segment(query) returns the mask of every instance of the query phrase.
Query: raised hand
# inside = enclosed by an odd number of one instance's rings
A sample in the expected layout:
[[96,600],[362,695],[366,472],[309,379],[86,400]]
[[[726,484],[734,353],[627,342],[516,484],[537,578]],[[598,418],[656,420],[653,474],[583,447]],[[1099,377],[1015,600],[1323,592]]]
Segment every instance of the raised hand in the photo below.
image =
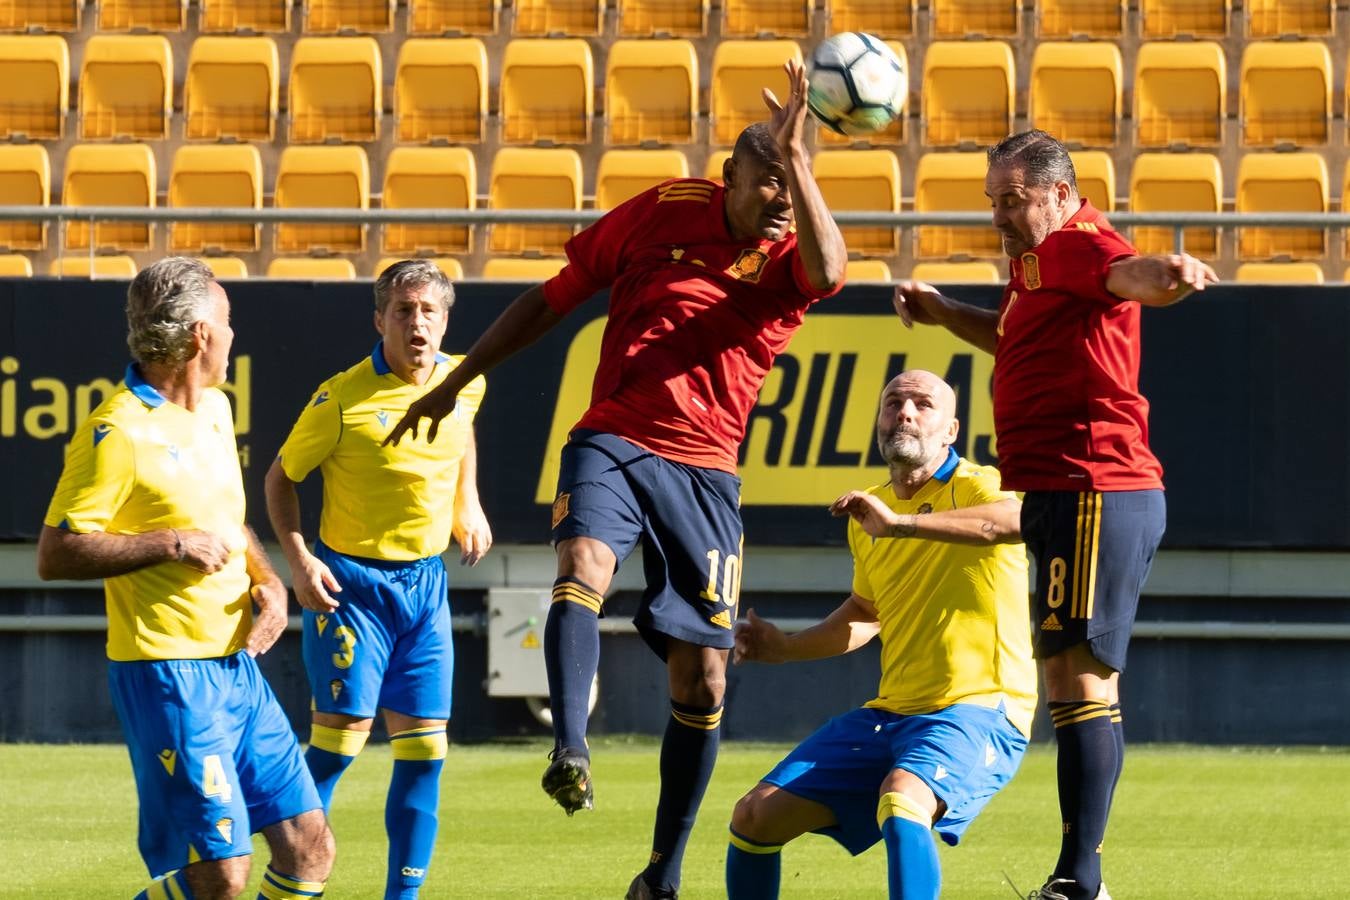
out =
[[936,288],[926,283],[918,281],[906,280],[897,284],[894,290],[893,303],[895,310],[906,327],[912,328],[914,324],[940,325],[939,318],[947,300]]
[[804,66],[797,61],[789,59],[784,65],[789,85],[789,92],[786,105],[780,103],[773,91],[766,87],[762,89],[763,99],[770,112],[770,129],[778,145],[785,153],[791,146],[800,146],[804,143],[808,85]]
[[873,494],[856,491],[850,491],[835,501],[830,507],[831,514],[837,517],[848,516],[859,523],[865,532],[875,539],[893,536],[892,528],[899,522],[898,516]]
[[457,394],[444,389],[444,384],[441,388],[434,389],[413,402],[382,443],[382,446],[399,443],[404,434],[410,431],[414,439],[418,438],[420,419],[430,419],[427,435],[428,444],[434,442],[438,433],[440,422],[454,410],[457,402]]

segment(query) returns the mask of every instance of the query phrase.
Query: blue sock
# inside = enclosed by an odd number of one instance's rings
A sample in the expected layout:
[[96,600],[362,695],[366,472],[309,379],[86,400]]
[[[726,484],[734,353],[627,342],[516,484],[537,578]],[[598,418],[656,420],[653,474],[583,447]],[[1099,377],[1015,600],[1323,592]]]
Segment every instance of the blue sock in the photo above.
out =
[[385,900],[410,900],[417,897],[431,860],[437,834],[440,779],[448,744],[444,724],[399,732],[390,736],[394,759],[393,772],[386,802],[385,820],[389,843],[388,867]]
[[732,830],[728,847],[725,879],[728,900],[776,900],[779,895],[781,876],[781,845],[770,845],[753,842]]
[[598,617],[603,599],[601,595],[577,579],[565,575],[555,581],[544,636],[545,660],[556,749],[568,748],[588,756],[586,740],[589,698],[592,683],[598,668],[600,648]]
[[675,890],[679,885],[683,854],[702,799],[714,768],[720,740],[721,705],[714,707],[695,707],[671,700],[672,714],[667,726],[660,755],[661,786],[655,824],[651,857],[643,876],[648,885],[659,890]]
[[143,891],[136,895],[132,900],[194,900],[194,896],[190,888],[185,874],[181,869],[160,878],[155,881]]
[[939,860],[931,832],[931,817],[917,802],[898,792],[883,794],[878,805],[877,816],[888,858],[888,879],[890,900],[938,900],[941,882]]
[[1061,852],[1054,871],[1056,877],[1071,879],[1075,884],[1066,890],[1070,900],[1085,900],[1096,896],[1101,882],[1101,845],[1104,837],[1112,792],[1120,761],[1109,704],[1099,701],[1085,700],[1072,702],[1053,702],[1049,704],[1058,744],[1057,770],[1060,806],[1063,825]]
[[312,727],[310,745],[305,754],[305,759],[316,786],[326,814],[330,811],[332,797],[338,780],[360,752],[369,736],[369,731],[333,728],[315,723]]

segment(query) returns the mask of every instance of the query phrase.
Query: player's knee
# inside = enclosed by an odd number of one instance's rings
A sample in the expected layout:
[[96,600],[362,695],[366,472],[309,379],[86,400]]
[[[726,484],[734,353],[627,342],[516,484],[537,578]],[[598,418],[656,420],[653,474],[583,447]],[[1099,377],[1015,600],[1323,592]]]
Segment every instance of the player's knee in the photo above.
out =
[[185,869],[188,885],[197,900],[233,900],[246,890],[250,872],[251,857],[246,855],[224,859],[204,861],[192,864]]
[[557,545],[558,571],[559,576],[576,578],[601,595],[607,590],[615,569],[617,561],[613,551],[603,542],[590,538],[572,538]]
[[738,834],[752,841],[767,840],[763,792],[759,787],[742,796],[733,809],[731,828]]
[[276,831],[267,830],[273,858],[273,863],[278,869],[294,877],[309,881],[325,881],[333,866],[336,853],[335,841],[326,817],[322,810],[311,810],[283,823]]

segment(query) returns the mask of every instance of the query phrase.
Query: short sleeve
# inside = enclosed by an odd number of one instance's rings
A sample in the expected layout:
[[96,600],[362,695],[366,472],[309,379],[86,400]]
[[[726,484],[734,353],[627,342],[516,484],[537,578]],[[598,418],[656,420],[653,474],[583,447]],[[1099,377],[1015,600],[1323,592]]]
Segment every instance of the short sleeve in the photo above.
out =
[[998,470],[991,466],[973,466],[961,473],[956,488],[956,499],[959,506],[964,508],[1018,499],[1018,494],[1003,490],[1001,484],[1001,476]]
[[[1110,229],[1086,228],[1077,227],[1091,223],[1071,223],[1058,237],[1051,252],[1038,251],[1036,255],[1039,280],[1044,288],[1113,305],[1124,301],[1111,293],[1105,288],[1110,266],[1119,260],[1138,255],[1132,245],[1122,236]],[[1024,264],[1024,273],[1030,273]]]
[[315,393],[296,421],[278,456],[287,478],[296,483],[302,482],[335,448],[341,434],[342,408],[330,381],[325,382]]
[[62,474],[44,520],[46,525],[80,533],[103,532],[129,497],[135,476],[134,448],[129,438],[120,427],[108,421],[89,419],[78,429],[68,449]]
[[872,549],[873,539],[855,522],[850,519],[848,527],[848,537],[853,563],[852,593],[870,601],[875,601],[876,595],[866,574],[865,557]]
[[651,211],[656,200],[658,188],[652,188],[633,197],[611,210],[598,220],[568,240],[565,245],[568,264],[556,275],[543,284],[544,296],[550,308],[559,315],[567,314],[596,293],[612,285],[623,269],[623,263],[634,233],[651,220]]

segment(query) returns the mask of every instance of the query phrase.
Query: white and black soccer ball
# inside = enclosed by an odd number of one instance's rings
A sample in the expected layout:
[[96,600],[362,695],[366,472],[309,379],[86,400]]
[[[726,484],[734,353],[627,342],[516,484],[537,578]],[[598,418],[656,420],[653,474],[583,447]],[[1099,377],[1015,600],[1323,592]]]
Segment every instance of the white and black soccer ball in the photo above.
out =
[[904,65],[894,51],[874,35],[858,32],[841,32],[821,42],[812,53],[808,74],[808,108],[821,122],[836,133],[852,136],[863,135],[881,130],[903,112],[908,94],[908,75]]

